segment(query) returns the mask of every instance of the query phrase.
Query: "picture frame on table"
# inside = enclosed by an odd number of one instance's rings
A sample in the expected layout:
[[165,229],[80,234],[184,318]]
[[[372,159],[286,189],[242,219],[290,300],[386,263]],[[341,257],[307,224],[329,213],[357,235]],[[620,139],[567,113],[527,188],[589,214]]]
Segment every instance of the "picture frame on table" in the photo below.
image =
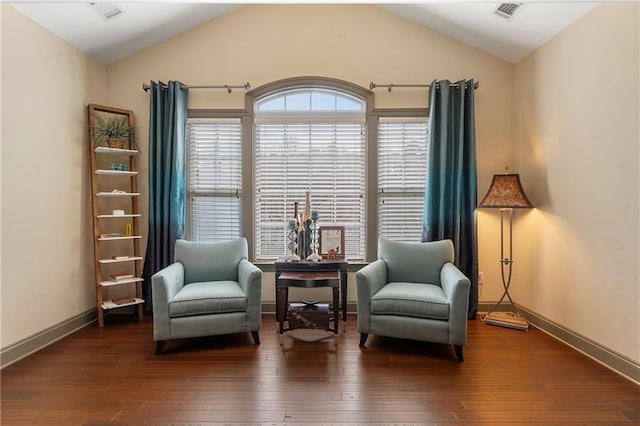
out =
[[319,253],[323,259],[328,259],[343,260],[345,257],[344,250],[345,226],[321,226],[319,230]]

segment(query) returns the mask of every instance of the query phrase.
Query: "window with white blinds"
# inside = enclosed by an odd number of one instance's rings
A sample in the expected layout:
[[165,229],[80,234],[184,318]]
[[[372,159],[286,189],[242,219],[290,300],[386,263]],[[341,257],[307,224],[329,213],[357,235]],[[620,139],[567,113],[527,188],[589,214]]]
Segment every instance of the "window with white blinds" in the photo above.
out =
[[307,123],[273,124],[262,123],[256,126],[255,162],[256,184],[256,260],[272,260],[286,254],[285,232],[287,219],[294,216],[294,203],[298,201],[301,214],[304,208],[306,190],[310,192],[311,205],[319,214],[318,223],[322,226],[345,226],[345,254],[350,261],[364,260],[365,238],[364,125],[360,123]]
[[241,234],[242,208],[241,203],[242,182],[241,135],[241,119],[189,119],[187,127],[187,222],[186,226],[187,238],[194,241],[223,241],[239,238]]
[[421,241],[424,200],[425,181],[427,162],[428,125],[426,118],[380,118],[378,129],[378,237],[400,241],[417,242]]
[[310,192],[311,208],[318,211],[320,226],[345,226],[345,255],[349,261],[360,261],[365,259],[365,148],[364,101],[330,90],[297,90],[272,96],[256,104],[256,118],[254,155],[255,161],[256,208],[255,221],[255,256],[258,261],[273,260],[286,254],[286,223],[294,214],[294,203],[298,201],[300,214],[304,208],[306,191]]

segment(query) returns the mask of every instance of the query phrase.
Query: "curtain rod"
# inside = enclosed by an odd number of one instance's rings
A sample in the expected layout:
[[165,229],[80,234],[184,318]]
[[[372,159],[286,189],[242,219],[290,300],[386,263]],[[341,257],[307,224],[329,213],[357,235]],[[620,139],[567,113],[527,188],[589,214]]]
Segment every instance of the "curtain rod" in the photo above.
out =
[[[369,86],[371,90],[378,88],[386,87],[390,93],[394,87],[406,88],[410,88],[423,87],[427,88],[431,87],[431,84],[396,84],[392,83],[388,84],[378,84],[371,82]],[[475,80],[473,89],[479,89],[479,82]],[[449,85],[452,87],[458,87],[458,83],[453,83]]]
[[[227,89],[228,93],[232,93],[232,89],[243,89],[248,92],[251,88],[249,81],[243,85],[207,85],[189,86],[185,85],[184,87],[191,89]],[[150,85],[146,83],[142,83],[142,89],[147,93],[150,89]],[[163,83],[158,83],[164,86],[167,86]]]

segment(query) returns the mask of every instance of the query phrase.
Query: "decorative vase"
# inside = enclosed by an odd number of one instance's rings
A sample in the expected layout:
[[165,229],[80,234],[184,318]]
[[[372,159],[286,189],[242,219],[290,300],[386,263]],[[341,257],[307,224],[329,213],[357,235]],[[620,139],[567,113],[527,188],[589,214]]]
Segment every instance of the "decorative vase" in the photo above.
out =
[[287,240],[288,242],[287,247],[290,253],[286,257],[286,261],[299,261],[300,257],[297,254],[297,226],[295,218],[288,221],[287,236]]
[[311,223],[309,227],[310,231],[310,242],[309,246],[312,253],[305,260],[309,261],[317,262],[322,260],[322,256],[318,254],[319,244],[319,236],[318,232],[319,230],[319,226],[317,223],[317,212],[312,210],[311,219]]

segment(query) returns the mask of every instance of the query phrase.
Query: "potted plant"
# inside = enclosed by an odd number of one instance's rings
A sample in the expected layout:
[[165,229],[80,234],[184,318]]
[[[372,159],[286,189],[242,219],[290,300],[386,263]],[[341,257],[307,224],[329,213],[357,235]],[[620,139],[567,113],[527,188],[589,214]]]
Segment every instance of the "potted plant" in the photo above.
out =
[[114,114],[106,116],[95,116],[93,128],[94,136],[97,144],[106,145],[111,148],[123,149],[127,141],[129,141],[131,150],[136,148],[135,139],[135,126],[129,124],[128,117]]

